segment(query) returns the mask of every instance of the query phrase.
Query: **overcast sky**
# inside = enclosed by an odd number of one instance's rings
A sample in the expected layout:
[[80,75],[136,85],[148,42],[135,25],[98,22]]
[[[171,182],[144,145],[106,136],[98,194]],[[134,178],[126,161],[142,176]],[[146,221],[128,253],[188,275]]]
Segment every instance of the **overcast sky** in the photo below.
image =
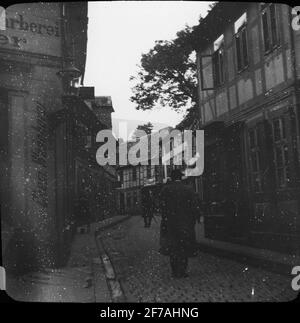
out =
[[150,121],[155,124],[156,130],[166,125],[174,126],[182,119],[182,115],[165,108],[152,111],[137,111],[134,104],[129,99],[132,94],[131,89],[132,85],[128,78],[135,74],[138,69],[136,65],[140,63],[141,53],[146,53],[154,46],[155,40],[171,40],[176,36],[176,32],[184,28],[185,24],[192,26],[198,24],[200,14],[205,17],[210,2],[198,1],[126,1],[104,2],[89,2],[89,14],[87,63],[85,77],[85,86],[95,86],[95,95],[111,95],[115,112],[113,116],[113,129],[118,137],[118,119],[133,120],[139,120],[130,122],[129,130],[139,124]]

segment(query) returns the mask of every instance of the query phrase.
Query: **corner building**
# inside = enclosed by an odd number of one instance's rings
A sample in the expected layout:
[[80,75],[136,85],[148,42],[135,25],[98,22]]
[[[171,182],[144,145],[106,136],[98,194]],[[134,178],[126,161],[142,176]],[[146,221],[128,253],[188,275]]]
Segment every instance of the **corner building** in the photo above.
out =
[[4,265],[7,270],[23,271],[33,267],[62,265],[66,258],[72,234],[72,208],[68,192],[72,178],[67,170],[70,166],[67,127],[56,127],[52,121],[65,106],[64,99],[66,84],[56,75],[72,62],[84,77],[87,37],[87,2],[45,3],[17,4],[6,8],[5,27],[0,30],[0,160],[1,177],[0,190],[2,240],[2,248]]

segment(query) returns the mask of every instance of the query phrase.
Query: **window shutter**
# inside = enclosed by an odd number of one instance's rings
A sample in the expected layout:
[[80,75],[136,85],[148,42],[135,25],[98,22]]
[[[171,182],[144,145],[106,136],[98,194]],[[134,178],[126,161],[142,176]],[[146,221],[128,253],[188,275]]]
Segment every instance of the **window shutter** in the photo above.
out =
[[262,12],[262,17],[263,35],[265,51],[268,51],[270,48],[270,40],[268,26],[268,17],[267,12],[266,10]]
[[272,36],[272,44],[273,46],[277,44],[278,42],[278,34],[276,20],[276,9],[275,4],[271,4],[270,7],[270,24]]
[[248,65],[248,54],[247,41],[247,37],[246,28],[244,28],[242,32],[242,38],[243,54],[243,63],[244,67]]
[[240,71],[242,67],[241,49],[241,41],[240,34],[237,34],[236,37],[236,44],[237,60],[237,67],[238,71]]
[[204,56],[200,56],[200,71],[201,83],[201,87],[202,91],[205,90],[213,90],[214,88],[213,68],[213,56],[211,55],[202,55]]

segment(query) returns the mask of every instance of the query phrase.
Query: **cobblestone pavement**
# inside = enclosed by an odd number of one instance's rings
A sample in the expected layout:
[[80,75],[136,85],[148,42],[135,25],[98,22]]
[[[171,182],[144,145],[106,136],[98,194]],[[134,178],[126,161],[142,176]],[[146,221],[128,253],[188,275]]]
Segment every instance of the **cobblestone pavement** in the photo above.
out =
[[291,281],[292,277],[284,276],[224,258],[217,257],[211,254],[200,252],[197,257],[189,260],[189,277],[182,279],[173,279],[170,275],[169,258],[158,253],[159,230],[159,222],[153,222],[150,229],[143,228],[143,221],[141,217],[135,217],[102,233],[102,243],[112,262],[117,276],[122,286],[127,302],[218,302],[259,301],[284,301],[293,300],[297,295],[291,288]]

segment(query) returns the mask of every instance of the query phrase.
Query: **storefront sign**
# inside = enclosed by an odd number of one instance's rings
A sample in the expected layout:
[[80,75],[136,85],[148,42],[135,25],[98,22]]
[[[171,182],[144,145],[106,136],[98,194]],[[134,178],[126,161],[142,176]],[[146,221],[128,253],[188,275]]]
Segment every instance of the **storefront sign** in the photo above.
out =
[[24,6],[24,4],[16,5],[7,8],[4,15],[2,9],[2,27],[0,30],[0,49],[2,48],[54,55],[60,55],[61,37],[61,33],[60,16],[59,8],[56,4],[52,4],[53,8],[48,11],[48,15],[44,17],[43,6],[37,4],[33,6]]

